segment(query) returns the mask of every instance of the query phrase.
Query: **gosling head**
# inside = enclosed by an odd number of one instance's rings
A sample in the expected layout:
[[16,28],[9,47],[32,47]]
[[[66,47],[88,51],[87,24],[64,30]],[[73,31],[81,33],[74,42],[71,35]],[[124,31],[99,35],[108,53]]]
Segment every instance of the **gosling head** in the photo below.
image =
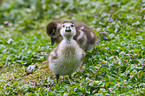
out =
[[72,20],[66,20],[62,22],[61,26],[60,33],[63,37],[64,38],[70,39],[71,38],[76,35],[76,29]]
[[61,37],[60,36],[59,30],[61,25],[61,22],[57,20],[55,20],[51,21],[48,25],[47,24],[46,31],[49,37],[50,35],[51,39],[51,45],[54,45],[55,42],[57,42],[57,38]]

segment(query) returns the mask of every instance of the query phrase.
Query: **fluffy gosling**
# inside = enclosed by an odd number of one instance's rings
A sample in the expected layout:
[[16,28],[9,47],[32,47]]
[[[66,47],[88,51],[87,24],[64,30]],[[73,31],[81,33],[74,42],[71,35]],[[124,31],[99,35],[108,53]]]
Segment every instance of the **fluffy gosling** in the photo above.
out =
[[71,76],[71,74],[78,69],[81,65],[83,61],[84,55],[85,57],[85,52],[84,52],[73,38],[77,33],[76,34],[76,29],[74,24],[73,21],[69,20],[64,20],[66,21],[62,22],[60,30],[60,33],[63,38],[63,39],[59,44],[50,54],[48,58],[49,68],[56,76],[56,81],[58,84],[58,80],[60,75],[69,75],[70,78]]
[[[76,33],[74,37],[72,38],[77,41],[77,42],[84,51],[88,51],[98,44],[99,44],[96,34],[85,24],[80,22],[74,22],[75,27],[76,31]],[[57,20],[54,20],[50,22],[47,26],[46,31],[48,35],[51,39],[51,44],[53,45],[55,42],[59,44],[63,38],[60,33],[61,26],[62,26],[61,22]]]

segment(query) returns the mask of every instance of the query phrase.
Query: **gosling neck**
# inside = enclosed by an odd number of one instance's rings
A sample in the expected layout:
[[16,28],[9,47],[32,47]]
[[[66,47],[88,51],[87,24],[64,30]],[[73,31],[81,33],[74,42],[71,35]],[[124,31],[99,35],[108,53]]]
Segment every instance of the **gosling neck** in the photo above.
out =
[[67,44],[70,44],[72,42],[73,38],[73,36],[63,36],[64,42],[65,40]]

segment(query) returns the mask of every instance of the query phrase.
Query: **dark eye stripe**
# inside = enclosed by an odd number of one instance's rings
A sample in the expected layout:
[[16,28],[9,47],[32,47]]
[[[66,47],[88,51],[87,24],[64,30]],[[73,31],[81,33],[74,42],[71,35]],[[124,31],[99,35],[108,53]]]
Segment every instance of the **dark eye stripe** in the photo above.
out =
[[74,25],[71,25],[71,27],[74,27]]
[[64,27],[65,27],[65,25],[61,26]]

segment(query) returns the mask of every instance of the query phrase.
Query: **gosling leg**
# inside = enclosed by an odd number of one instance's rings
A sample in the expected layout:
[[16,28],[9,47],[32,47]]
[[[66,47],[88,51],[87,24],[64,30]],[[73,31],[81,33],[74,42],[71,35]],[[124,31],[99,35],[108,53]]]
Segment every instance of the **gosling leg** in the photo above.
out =
[[71,74],[69,75],[69,79],[72,79]]
[[56,81],[58,85],[59,74],[56,74]]
[[72,80],[71,73],[69,76],[69,83],[72,84],[71,78]]

